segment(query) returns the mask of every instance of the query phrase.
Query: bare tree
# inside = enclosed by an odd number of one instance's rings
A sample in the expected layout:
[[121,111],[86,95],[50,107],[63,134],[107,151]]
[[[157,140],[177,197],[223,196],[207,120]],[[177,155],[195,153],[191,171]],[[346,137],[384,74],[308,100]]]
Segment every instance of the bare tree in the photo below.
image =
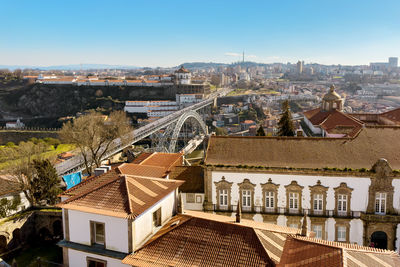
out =
[[124,111],[114,111],[107,117],[96,112],[92,111],[85,115],[76,118],[73,122],[68,122],[64,124],[60,134],[61,139],[65,142],[75,144],[79,149],[83,159],[87,173],[91,176],[93,164],[94,166],[99,167],[106,154],[116,145],[125,143],[132,132],[132,128]]
[[43,142],[39,142],[36,144],[30,141],[26,142],[20,142],[18,146],[5,147],[1,149],[1,159],[7,162],[6,172],[10,174],[13,178],[19,185],[21,190],[24,194],[32,206],[37,205],[36,200],[33,194],[36,190],[32,182],[36,174],[35,169],[33,163],[34,160],[40,160],[42,153],[47,150],[47,145]]

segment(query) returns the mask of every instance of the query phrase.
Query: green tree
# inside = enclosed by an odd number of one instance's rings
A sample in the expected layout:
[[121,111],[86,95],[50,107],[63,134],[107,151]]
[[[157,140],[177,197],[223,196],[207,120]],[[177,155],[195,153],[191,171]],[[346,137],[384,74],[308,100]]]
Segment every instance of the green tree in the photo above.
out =
[[278,135],[281,136],[294,136],[295,134],[291,113],[289,107],[289,100],[288,102],[287,100],[282,103],[282,108],[283,112],[281,115],[281,117],[278,123],[279,130],[278,131]]
[[57,196],[61,191],[59,186],[60,182],[60,179],[58,175],[56,170],[48,159],[44,160],[33,160],[33,165],[35,172],[33,177],[30,182],[32,190],[32,194],[34,198],[36,203],[45,202],[52,205],[56,203],[58,197]]
[[19,189],[23,192],[25,196],[32,206],[37,204],[36,200],[33,194],[35,192],[35,188],[32,187],[32,180],[35,176],[35,170],[33,164],[33,160],[40,160],[42,153],[46,151],[48,147],[44,142],[39,142],[36,144],[30,141],[26,142],[20,142],[18,146],[10,147],[5,147],[0,150],[0,158],[8,163],[6,171],[13,177],[14,181],[18,183]]
[[266,136],[265,132],[262,126],[260,124],[260,126],[257,131],[256,136]]

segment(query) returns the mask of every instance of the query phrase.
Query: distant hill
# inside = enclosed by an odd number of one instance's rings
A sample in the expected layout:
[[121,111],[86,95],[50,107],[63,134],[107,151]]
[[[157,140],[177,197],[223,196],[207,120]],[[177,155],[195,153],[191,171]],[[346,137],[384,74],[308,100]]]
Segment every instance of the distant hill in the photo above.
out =
[[205,62],[187,62],[175,67],[177,68],[182,65],[186,68],[189,69],[194,69],[211,68],[211,67],[214,68],[224,66],[228,66],[229,64],[220,63],[216,63],[210,62],[209,63]]
[[264,66],[268,65],[267,64],[254,62],[248,61],[244,61],[246,62],[235,62],[231,64],[222,63],[218,63],[210,62],[209,63],[205,62],[187,62],[180,65],[175,68],[177,68],[182,65],[186,68],[189,69],[193,69],[212,68],[234,66],[239,65],[242,67]]

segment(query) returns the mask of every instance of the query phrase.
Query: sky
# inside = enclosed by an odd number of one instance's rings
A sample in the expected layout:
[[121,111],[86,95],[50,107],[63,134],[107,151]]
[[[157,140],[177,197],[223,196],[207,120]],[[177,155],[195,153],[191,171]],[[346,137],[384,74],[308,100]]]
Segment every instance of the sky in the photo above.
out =
[[241,60],[241,53],[245,51],[245,60],[263,63],[304,61],[309,63],[355,65],[386,61],[389,56],[400,57],[400,0],[267,0],[262,1],[208,0],[124,0],[97,1],[82,0],[54,1],[40,0],[36,1],[26,0],[12,1],[0,0],[0,22],[3,27],[0,36],[0,65],[30,65],[39,66],[81,64],[102,64],[159,67],[176,66],[185,62],[213,62],[230,63]]

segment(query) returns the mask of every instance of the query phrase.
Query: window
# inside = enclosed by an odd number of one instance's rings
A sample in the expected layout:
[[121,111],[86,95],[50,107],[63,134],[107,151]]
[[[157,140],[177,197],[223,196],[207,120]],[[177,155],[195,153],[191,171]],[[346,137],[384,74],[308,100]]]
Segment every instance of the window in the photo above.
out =
[[274,192],[272,191],[266,191],[265,194],[265,202],[266,208],[273,208],[275,207],[274,198]]
[[227,206],[228,204],[228,190],[226,189],[222,189],[224,190],[219,190],[220,197],[220,201],[219,205],[222,206]]
[[376,193],[375,202],[375,213],[381,214],[385,214],[386,210],[386,193]]
[[196,203],[202,203],[203,202],[202,197],[201,195],[196,195]]
[[314,231],[316,235],[315,234],[315,238],[322,239],[322,225],[313,225],[312,229],[313,233]]
[[322,214],[323,210],[323,195],[321,194],[314,194],[314,198],[313,209],[315,214]]
[[337,210],[339,214],[343,213],[347,214],[347,195],[339,194],[338,197],[338,203]]
[[154,212],[153,213],[153,228],[161,226],[161,207]]
[[251,207],[251,191],[249,190],[242,190],[242,206],[245,207]]
[[347,230],[345,226],[338,226],[337,229],[337,240],[342,242],[346,242],[346,230]]
[[293,210],[297,210],[298,208],[298,195],[300,194],[291,192],[289,194],[289,209]]
[[88,256],[87,261],[87,266],[90,267],[105,267],[107,266],[107,262],[106,261],[92,258],[89,258]]
[[91,221],[90,223],[91,233],[91,241],[92,245],[94,244],[105,245],[105,224],[103,223],[95,222]]
[[187,193],[186,196],[186,202],[189,203],[194,203],[195,201],[195,194],[193,193]]

